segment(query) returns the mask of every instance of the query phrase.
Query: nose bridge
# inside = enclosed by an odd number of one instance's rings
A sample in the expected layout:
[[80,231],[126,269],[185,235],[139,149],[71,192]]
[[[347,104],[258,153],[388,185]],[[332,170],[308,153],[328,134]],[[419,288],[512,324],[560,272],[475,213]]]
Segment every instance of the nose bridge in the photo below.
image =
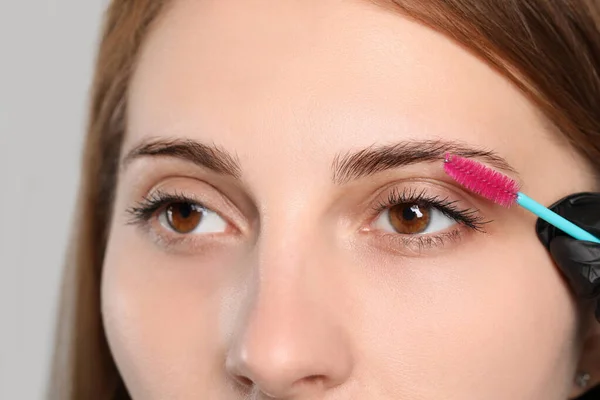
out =
[[321,249],[327,246],[317,245],[318,238],[311,238],[308,230],[301,229],[284,234],[278,223],[288,224],[290,219],[263,227],[258,245],[255,261],[255,278],[245,300],[247,305],[245,315],[241,318],[228,354],[227,365],[230,374],[246,385],[250,385],[275,398],[285,397],[304,391],[322,391],[342,383],[349,374],[352,366],[350,347],[343,326],[332,310],[332,303],[341,293],[336,293],[328,252]]

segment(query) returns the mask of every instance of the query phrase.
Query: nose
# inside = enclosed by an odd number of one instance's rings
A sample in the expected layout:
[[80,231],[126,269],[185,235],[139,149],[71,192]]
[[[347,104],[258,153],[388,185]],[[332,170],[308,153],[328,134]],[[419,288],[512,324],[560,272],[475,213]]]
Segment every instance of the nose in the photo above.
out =
[[328,279],[322,275],[311,274],[308,268],[292,265],[289,256],[280,258],[278,262],[259,261],[259,274],[245,301],[249,304],[234,335],[227,355],[226,366],[229,374],[240,384],[269,398],[277,399],[292,398],[320,398],[329,390],[342,384],[350,375],[352,368],[352,358],[348,340],[343,327],[336,316],[344,311],[335,308],[335,279]]

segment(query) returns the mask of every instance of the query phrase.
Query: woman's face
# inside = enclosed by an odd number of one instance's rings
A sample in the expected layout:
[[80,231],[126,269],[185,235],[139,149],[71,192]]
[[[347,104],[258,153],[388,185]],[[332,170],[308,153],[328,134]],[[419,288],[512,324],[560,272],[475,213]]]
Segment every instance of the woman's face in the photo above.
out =
[[121,373],[133,397],[137,399],[517,399],[565,399],[571,390],[580,345],[576,304],[534,232],[535,217],[518,208],[502,209],[464,190],[442,173],[443,152],[463,153],[521,180],[525,192],[547,205],[571,192],[591,189],[591,177],[578,171],[585,168],[521,93],[498,73],[444,36],[371,2],[307,1],[179,1],[168,10],[147,40],[129,91],[127,129],[102,284],[102,311],[110,346]]

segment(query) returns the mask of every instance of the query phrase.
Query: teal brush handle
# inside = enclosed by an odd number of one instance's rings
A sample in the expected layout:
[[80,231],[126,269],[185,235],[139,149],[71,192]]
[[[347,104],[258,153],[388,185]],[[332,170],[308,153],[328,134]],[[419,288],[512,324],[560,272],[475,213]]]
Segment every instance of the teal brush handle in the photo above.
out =
[[526,195],[518,191],[517,196],[517,203],[521,206],[557,228],[578,240],[600,243],[600,240],[588,232],[540,204]]

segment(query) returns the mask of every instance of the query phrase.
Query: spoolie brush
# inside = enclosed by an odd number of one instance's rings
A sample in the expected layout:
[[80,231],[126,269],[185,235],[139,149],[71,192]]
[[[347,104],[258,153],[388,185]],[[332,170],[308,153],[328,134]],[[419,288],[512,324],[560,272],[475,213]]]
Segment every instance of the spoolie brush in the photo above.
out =
[[593,242],[600,243],[598,238],[540,204],[521,192],[519,185],[516,181],[476,161],[454,155],[447,154],[444,161],[444,169],[447,174],[460,184],[471,191],[502,206],[507,207],[517,204],[526,209],[557,228],[576,239]]

